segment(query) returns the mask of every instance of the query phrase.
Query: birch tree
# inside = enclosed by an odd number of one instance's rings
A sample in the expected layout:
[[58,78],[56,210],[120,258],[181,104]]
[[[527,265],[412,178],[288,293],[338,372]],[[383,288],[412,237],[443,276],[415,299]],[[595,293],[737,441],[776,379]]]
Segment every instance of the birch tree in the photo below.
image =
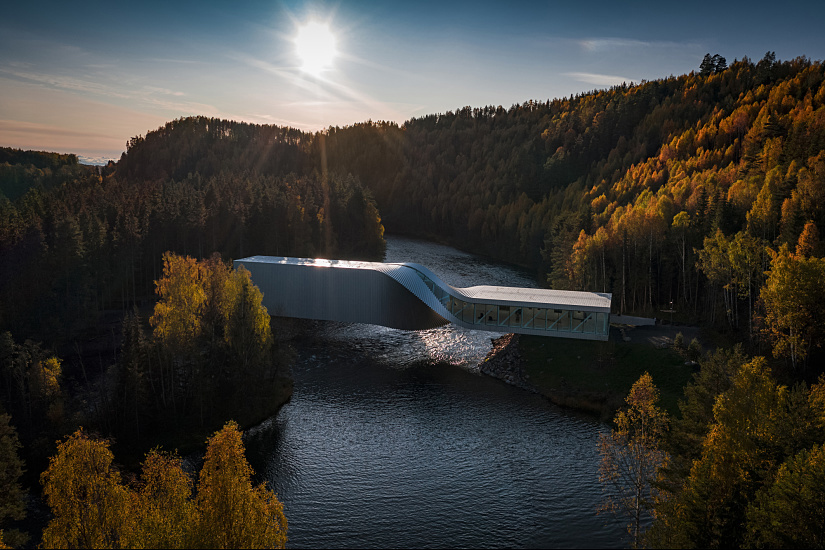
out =
[[652,483],[658,468],[666,462],[667,455],[660,447],[661,440],[667,425],[667,414],[656,405],[659,399],[659,392],[649,374],[645,373],[634,383],[626,400],[627,408],[618,412],[614,420],[617,428],[610,433],[601,435],[599,446],[601,456],[600,479],[608,495],[600,510],[612,512],[619,516],[629,518],[628,531],[632,538],[634,547],[639,547],[641,539],[641,524],[649,517],[653,504],[653,492]]
[[825,296],[825,259],[792,254],[784,243],[778,252],[770,251],[772,256],[771,269],[760,295],[764,303],[765,311],[765,333],[774,345],[773,352],[775,356],[788,358],[794,368],[805,362],[812,347],[822,345],[823,327],[822,301]]

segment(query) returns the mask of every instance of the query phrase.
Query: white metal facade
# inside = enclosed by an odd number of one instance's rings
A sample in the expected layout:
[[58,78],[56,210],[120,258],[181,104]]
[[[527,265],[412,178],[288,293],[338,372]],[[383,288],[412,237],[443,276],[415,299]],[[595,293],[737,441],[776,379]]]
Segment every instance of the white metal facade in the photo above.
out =
[[264,294],[263,303],[270,315],[311,319],[374,324],[406,330],[430,329],[450,322],[466,328],[504,333],[512,332],[591,340],[606,340],[608,336],[611,299],[611,294],[490,286],[456,288],[446,284],[426,267],[412,263],[385,263],[259,256],[234,261],[235,268],[243,265],[251,274],[252,280]]

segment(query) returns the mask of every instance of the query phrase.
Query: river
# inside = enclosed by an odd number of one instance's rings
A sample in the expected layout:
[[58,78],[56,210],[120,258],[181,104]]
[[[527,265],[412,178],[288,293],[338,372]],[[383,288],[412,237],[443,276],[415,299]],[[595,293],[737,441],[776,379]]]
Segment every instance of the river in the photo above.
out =
[[[623,523],[609,515],[595,513],[603,495],[598,479],[598,434],[607,428],[591,418],[558,408],[545,399],[479,374],[476,366],[491,348],[492,333],[448,326],[424,332],[405,332],[380,327],[309,321],[305,333],[294,343],[299,355],[293,370],[295,381],[293,398],[277,415],[248,434],[247,446],[253,467],[280,497],[289,523],[289,547],[520,547],[619,547],[627,544]],[[430,268],[447,283],[462,287],[480,284],[536,286],[526,273],[439,244],[388,236],[386,262],[414,261]]]

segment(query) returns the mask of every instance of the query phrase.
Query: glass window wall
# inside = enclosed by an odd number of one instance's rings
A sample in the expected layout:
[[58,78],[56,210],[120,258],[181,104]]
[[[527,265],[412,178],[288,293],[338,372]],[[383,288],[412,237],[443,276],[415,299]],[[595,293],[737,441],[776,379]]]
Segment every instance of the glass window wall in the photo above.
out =
[[497,326],[498,324],[499,306],[495,305],[488,305],[487,308],[485,324],[489,326]]
[[535,313],[535,308],[523,308],[523,319],[522,326],[525,328],[533,328],[534,317]]
[[572,323],[571,327],[573,332],[582,332],[585,316],[583,312],[577,311],[571,311]]
[[474,323],[474,314],[475,304],[471,303],[466,303],[463,309],[461,318],[465,323],[472,324]]
[[417,272],[427,287],[440,302],[454,315],[456,319],[468,324],[507,328],[521,328],[553,332],[569,332],[605,335],[609,334],[609,313],[595,313],[582,311],[513,306],[505,304],[486,304],[463,301],[453,296],[436,285],[429,277]]
[[609,314],[603,313],[596,313],[596,332],[599,334],[609,334]]
[[523,317],[523,308],[517,307],[512,309],[509,326],[512,327],[519,327],[522,325]]
[[499,305],[498,326],[505,326],[508,321],[510,316],[511,310],[510,306],[504,305]]
[[535,308],[535,316],[533,322],[533,326],[535,329],[544,330],[546,326],[546,320],[547,310],[542,308]]

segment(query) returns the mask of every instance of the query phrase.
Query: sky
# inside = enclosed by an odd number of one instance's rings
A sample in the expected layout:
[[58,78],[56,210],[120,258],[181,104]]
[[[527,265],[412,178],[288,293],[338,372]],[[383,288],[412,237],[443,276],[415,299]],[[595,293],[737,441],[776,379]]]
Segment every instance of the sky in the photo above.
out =
[[[198,115],[293,127],[309,131],[373,120],[403,122],[411,118],[470,106],[503,105],[558,98],[626,82],[650,80],[696,71],[705,53],[723,55],[729,63],[746,56],[756,61],[772,50],[781,61],[804,55],[813,60],[825,60],[825,1],[743,2],[711,1],[659,2],[627,0],[468,2],[403,0],[319,2],[255,1],[63,2],[18,1],[5,6],[0,25],[0,146],[74,153],[90,159],[119,158],[131,136],[143,135],[176,118]],[[336,56],[320,75],[304,71],[294,41],[301,27],[313,21],[327,25],[335,40]]]

